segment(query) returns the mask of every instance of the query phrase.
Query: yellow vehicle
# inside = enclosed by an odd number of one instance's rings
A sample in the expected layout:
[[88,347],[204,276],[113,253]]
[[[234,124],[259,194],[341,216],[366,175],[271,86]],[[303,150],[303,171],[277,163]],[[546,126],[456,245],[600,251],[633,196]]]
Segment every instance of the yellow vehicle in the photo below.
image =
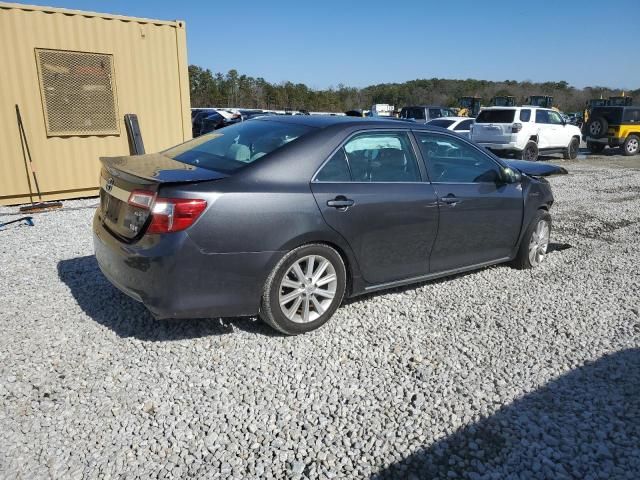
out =
[[514,96],[494,96],[490,102],[490,106],[507,107],[514,107],[516,104],[516,100]]
[[476,118],[482,106],[482,98],[478,97],[466,96],[460,98],[458,103],[460,107],[458,113],[459,116],[471,117]]
[[601,153],[606,146],[613,147],[622,147],[623,155],[635,155],[640,153],[640,106],[611,106],[593,107],[590,119],[586,127],[586,136],[587,146],[592,153]]

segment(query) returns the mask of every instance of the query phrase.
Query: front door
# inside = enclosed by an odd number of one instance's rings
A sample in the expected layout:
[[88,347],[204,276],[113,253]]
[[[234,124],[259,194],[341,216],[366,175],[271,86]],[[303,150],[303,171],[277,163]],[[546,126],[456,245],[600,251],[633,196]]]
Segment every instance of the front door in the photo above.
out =
[[468,142],[451,135],[416,131],[416,135],[439,201],[439,222],[438,233],[430,259],[430,269],[432,273],[442,272],[507,258],[511,253],[520,233],[523,211],[523,192],[520,184],[506,184],[501,181],[500,165],[490,156]]
[[342,146],[322,168],[311,183],[311,188],[326,223],[344,237],[354,252],[365,281],[371,284],[379,284],[426,274],[429,270],[429,257],[436,235],[438,219],[438,208],[436,194],[431,184],[423,180],[423,174],[420,168],[408,133],[400,131],[386,132],[366,132],[355,135]]

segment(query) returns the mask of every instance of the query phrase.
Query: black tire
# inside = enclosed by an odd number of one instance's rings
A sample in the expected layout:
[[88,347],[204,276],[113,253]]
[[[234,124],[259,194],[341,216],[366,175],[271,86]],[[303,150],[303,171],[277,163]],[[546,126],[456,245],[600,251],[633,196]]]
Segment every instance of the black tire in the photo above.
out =
[[627,156],[636,155],[640,152],[640,137],[636,135],[629,135],[626,139],[624,143],[622,148],[623,152],[623,155]]
[[539,153],[538,147],[536,142],[532,140],[528,141],[520,155],[522,160],[537,161]]
[[563,154],[564,159],[570,159],[572,160],[577,158],[578,153],[580,144],[580,140],[579,139],[574,137],[570,142],[568,147],[564,153]]
[[597,117],[590,120],[587,127],[587,135],[596,138],[602,138],[607,136],[608,128],[608,121],[603,117]]
[[534,233],[538,225],[542,221],[547,222],[550,235],[552,223],[550,214],[545,210],[538,210],[536,214],[530,223],[523,237],[517,254],[512,263],[515,268],[520,269],[531,269],[538,265],[532,264],[529,255],[530,244]]
[[[328,321],[335,312],[342,302],[346,288],[346,269],[340,254],[334,249],[324,244],[309,244],[297,248],[291,251],[282,258],[274,268],[265,283],[260,311],[260,318],[266,323],[275,329],[287,335],[296,335],[306,333],[318,328]],[[283,278],[295,263],[311,255],[327,259],[335,271],[336,279],[335,294],[329,307],[315,319],[306,323],[301,323],[293,321],[286,316],[280,304],[280,291]]]
[[598,154],[603,152],[606,146],[607,145],[599,143],[591,142],[587,142],[587,147],[591,153]]

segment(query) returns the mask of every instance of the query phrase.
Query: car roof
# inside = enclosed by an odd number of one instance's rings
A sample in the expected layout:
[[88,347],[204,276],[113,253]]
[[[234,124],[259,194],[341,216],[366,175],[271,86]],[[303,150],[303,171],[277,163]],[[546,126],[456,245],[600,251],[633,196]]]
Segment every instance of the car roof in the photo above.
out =
[[319,115],[294,115],[286,116],[269,116],[253,119],[250,121],[266,121],[284,123],[296,124],[319,128],[325,128],[330,126],[339,125],[346,127],[357,126],[373,126],[378,127],[383,126],[387,126],[391,128],[397,128],[405,126],[409,128],[421,127],[425,124],[422,124],[397,118],[389,119],[382,117],[359,117],[341,116]]

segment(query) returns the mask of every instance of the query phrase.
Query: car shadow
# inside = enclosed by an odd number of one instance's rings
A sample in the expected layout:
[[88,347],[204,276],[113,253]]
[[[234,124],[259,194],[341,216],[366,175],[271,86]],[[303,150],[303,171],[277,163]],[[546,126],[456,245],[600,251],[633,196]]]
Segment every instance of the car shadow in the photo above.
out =
[[216,318],[202,319],[156,320],[142,304],[128,297],[113,286],[104,276],[98,266],[95,256],[85,256],[60,261],[57,266],[58,276],[67,286],[78,304],[87,315],[98,323],[112,330],[120,337],[126,338],[131,337],[146,341],[172,341],[233,333],[235,328],[251,333],[269,336],[281,336],[255,317],[248,317],[217,319]]
[[[343,301],[343,305],[362,302],[378,296],[393,293],[401,293],[420,288],[427,284],[436,285],[454,280],[454,279],[473,274],[483,270],[503,268],[511,268],[507,262],[502,264],[494,265],[434,279],[391,288],[360,295],[355,297],[347,298]],[[572,245],[567,243],[558,243],[550,242],[547,249],[548,254],[559,252],[572,248]]]
[[483,479],[524,478],[557,479],[616,478],[636,479],[640,469],[640,349],[634,348],[608,355],[571,371],[500,409],[496,413],[458,430],[433,444],[421,448],[407,457],[372,475],[370,480],[403,479]]

